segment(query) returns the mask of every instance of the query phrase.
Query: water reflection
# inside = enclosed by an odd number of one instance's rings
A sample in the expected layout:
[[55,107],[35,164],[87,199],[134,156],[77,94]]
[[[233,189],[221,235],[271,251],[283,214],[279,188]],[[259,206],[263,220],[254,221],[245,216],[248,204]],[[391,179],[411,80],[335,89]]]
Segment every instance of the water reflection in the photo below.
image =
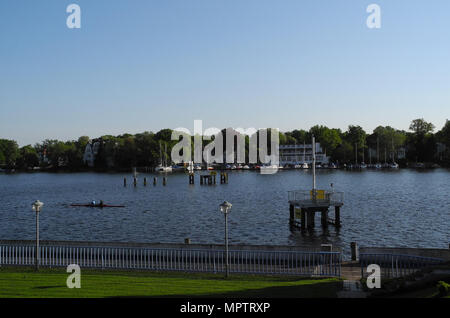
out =
[[[158,184],[153,186],[153,174],[141,174],[136,188],[129,182],[128,187],[123,188],[123,174],[78,173],[74,174],[30,174],[0,175],[0,239],[34,239],[34,219],[29,204],[38,198],[46,204],[41,215],[41,239],[53,240],[163,242],[183,242],[188,236],[193,243],[223,243],[224,219],[217,206],[225,200],[230,201],[233,205],[229,218],[231,244],[261,244],[294,245],[311,248],[330,243],[341,248],[348,254],[350,242],[355,241],[362,245],[428,247],[447,248],[449,243],[450,207],[450,171],[442,169],[422,171],[400,169],[396,171],[318,171],[318,188],[329,189],[332,182],[336,191],[344,191],[344,205],[341,211],[342,228],[338,229],[331,225],[324,230],[318,221],[313,231],[293,229],[289,225],[289,211],[286,191],[298,189],[308,189],[311,185],[311,173],[307,171],[282,171],[273,175],[261,175],[251,171],[230,173],[229,183],[224,185],[200,186],[197,176],[195,185],[189,185],[187,174],[169,174],[167,185],[162,187],[162,177],[158,175]],[[96,199],[112,204],[122,204],[127,207],[121,209],[70,207],[70,203],[86,203]],[[148,185],[143,187],[143,177],[147,177]]]

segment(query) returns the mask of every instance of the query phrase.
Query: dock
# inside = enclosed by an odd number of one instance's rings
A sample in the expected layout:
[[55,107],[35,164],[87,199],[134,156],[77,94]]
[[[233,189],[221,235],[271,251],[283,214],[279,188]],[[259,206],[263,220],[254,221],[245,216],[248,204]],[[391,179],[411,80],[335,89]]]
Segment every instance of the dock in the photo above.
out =
[[[332,224],[337,227],[341,227],[340,214],[340,209],[343,205],[343,192],[338,192],[322,190],[297,190],[288,192],[288,200],[290,208],[290,221],[291,225],[299,227],[303,229],[306,228],[314,228],[315,224],[315,213],[318,212],[321,214],[321,223],[325,228],[328,224]],[[334,207],[334,219],[330,218],[328,214],[330,208]]]
[[[316,187],[316,174],[315,170],[316,160],[315,137],[312,135],[312,152],[313,156],[312,173],[312,190],[302,190],[288,191],[288,198],[290,214],[290,225],[303,228],[313,229],[315,225],[315,213],[317,212],[321,213],[321,223],[323,227],[327,227],[331,223],[337,227],[341,227],[340,214],[340,209],[343,205],[343,192],[336,192],[333,190],[318,190]],[[330,207],[334,207],[335,212],[334,219],[329,218],[328,214]],[[331,188],[333,189],[333,184],[331,184]]]

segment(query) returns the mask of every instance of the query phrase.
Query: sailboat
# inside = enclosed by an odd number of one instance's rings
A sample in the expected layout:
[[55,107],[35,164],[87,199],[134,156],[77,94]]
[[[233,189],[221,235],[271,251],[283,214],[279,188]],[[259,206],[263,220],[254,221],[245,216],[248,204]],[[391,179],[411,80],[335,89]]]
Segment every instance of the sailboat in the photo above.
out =
[[[160,145],[160,165],[158,165],[155,169],[156,172],[172,172],[172,168],[171,166],[167,166],[165,159],[164,160],[161,152],[161,142]],[[167,145],[165,145],[165,154],[166,156],[167,150]],[[165,158],[165,155],[164,157]]]
[[362,158],[362,162],[360,166],[361,169],[366,169],[367,167],[367,165],[365,163],[365,155],[364,157],[365,153],[365,149],[363,146]]
[[303,161],[301,165],[301,168],[304,169],[308,169],[309,167],[307,162],[306,161],[306,145],[304,140],[303,155]]
[[188,173],[192,174],[193,172],[194,174],[194,165],[193,161],[189,161],[187,169]]
[[[359,168],[358,159],[358,152],[357,143],[355,143],[355,163],[354,168],[358,169]],[[350,167],[353,168],[353,167],[354,166]]]
[[[210,165],[209,152],[207,152],[206,155],[206,160],[205,164],[206,170],[213,170],[214,168]],[[237,166],[236,165],[232,165],[232,170],[236,170],[237,168]]]
[[271,157],[270,157],[266,155],[266,159],[265,161],[266,163],[261,165],[259,169],[261,174],[271,174],[277,172],[280,167],[276,164],[272,164],[271,161]]
[[384,163],[382,164],[382,168],[389,168],[389,165],[387,161],[387,150],[385,145],[384,156]]
[[395,161],[395,152],[393,142],[393,137],[391,141],[392,149],[392,163],[389,164],[389,168],[394,169],[400,168],[399,167],[399,166]]
[[295,155],[294,164],[294,169],[298,169],[302,167],[301,166],[298,160],[297,152],[296,141],[294,143],[294,151]]
[[381,163],[380,165],[379,156],[379,138],[377,135],[377,163],[375,164],[375,168],[377,169],[381,169],[382,167]]

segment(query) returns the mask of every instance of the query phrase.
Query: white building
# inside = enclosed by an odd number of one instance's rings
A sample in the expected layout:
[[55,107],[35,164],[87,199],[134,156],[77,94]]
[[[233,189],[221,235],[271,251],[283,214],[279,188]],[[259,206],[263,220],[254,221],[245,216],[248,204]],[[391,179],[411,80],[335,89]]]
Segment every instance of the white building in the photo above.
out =
[[[311,164],[313,160],[312,144],[299,144],[295,145],[280,145],[279,150],[280,164],[284,166],[287,164],[291,165],[300,164],[305,162]],[[316,164],[329,164],[329,159],[323,151],[320,145],[320,143],[316,143]]]
[[100,146],[100,142],[98,141],[90,141],[86,146],[83,158],[83,162],[87,164],[89,167],[93,167],[94,166],[95,158],[98,153]]

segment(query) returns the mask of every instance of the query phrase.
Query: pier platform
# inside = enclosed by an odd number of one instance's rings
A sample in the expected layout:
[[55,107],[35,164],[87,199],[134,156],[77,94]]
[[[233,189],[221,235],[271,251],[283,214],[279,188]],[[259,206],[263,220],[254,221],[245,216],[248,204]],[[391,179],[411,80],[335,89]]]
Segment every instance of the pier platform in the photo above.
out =
[[[288,200],[290,208],[290,221],[291,225],[303,228],[314,228],[315,224],[315,213],[317,212],[321,213],[321,224],[325,227],[331,224],[335,225],[337,227],[341,227],[340,216],[340,207],[343,206],[343,192],[338,192],[323,190],[297,190],[288,192]],[[328,213],[330,207],[334,207],[335,212],[334,219],[329,218]]]

